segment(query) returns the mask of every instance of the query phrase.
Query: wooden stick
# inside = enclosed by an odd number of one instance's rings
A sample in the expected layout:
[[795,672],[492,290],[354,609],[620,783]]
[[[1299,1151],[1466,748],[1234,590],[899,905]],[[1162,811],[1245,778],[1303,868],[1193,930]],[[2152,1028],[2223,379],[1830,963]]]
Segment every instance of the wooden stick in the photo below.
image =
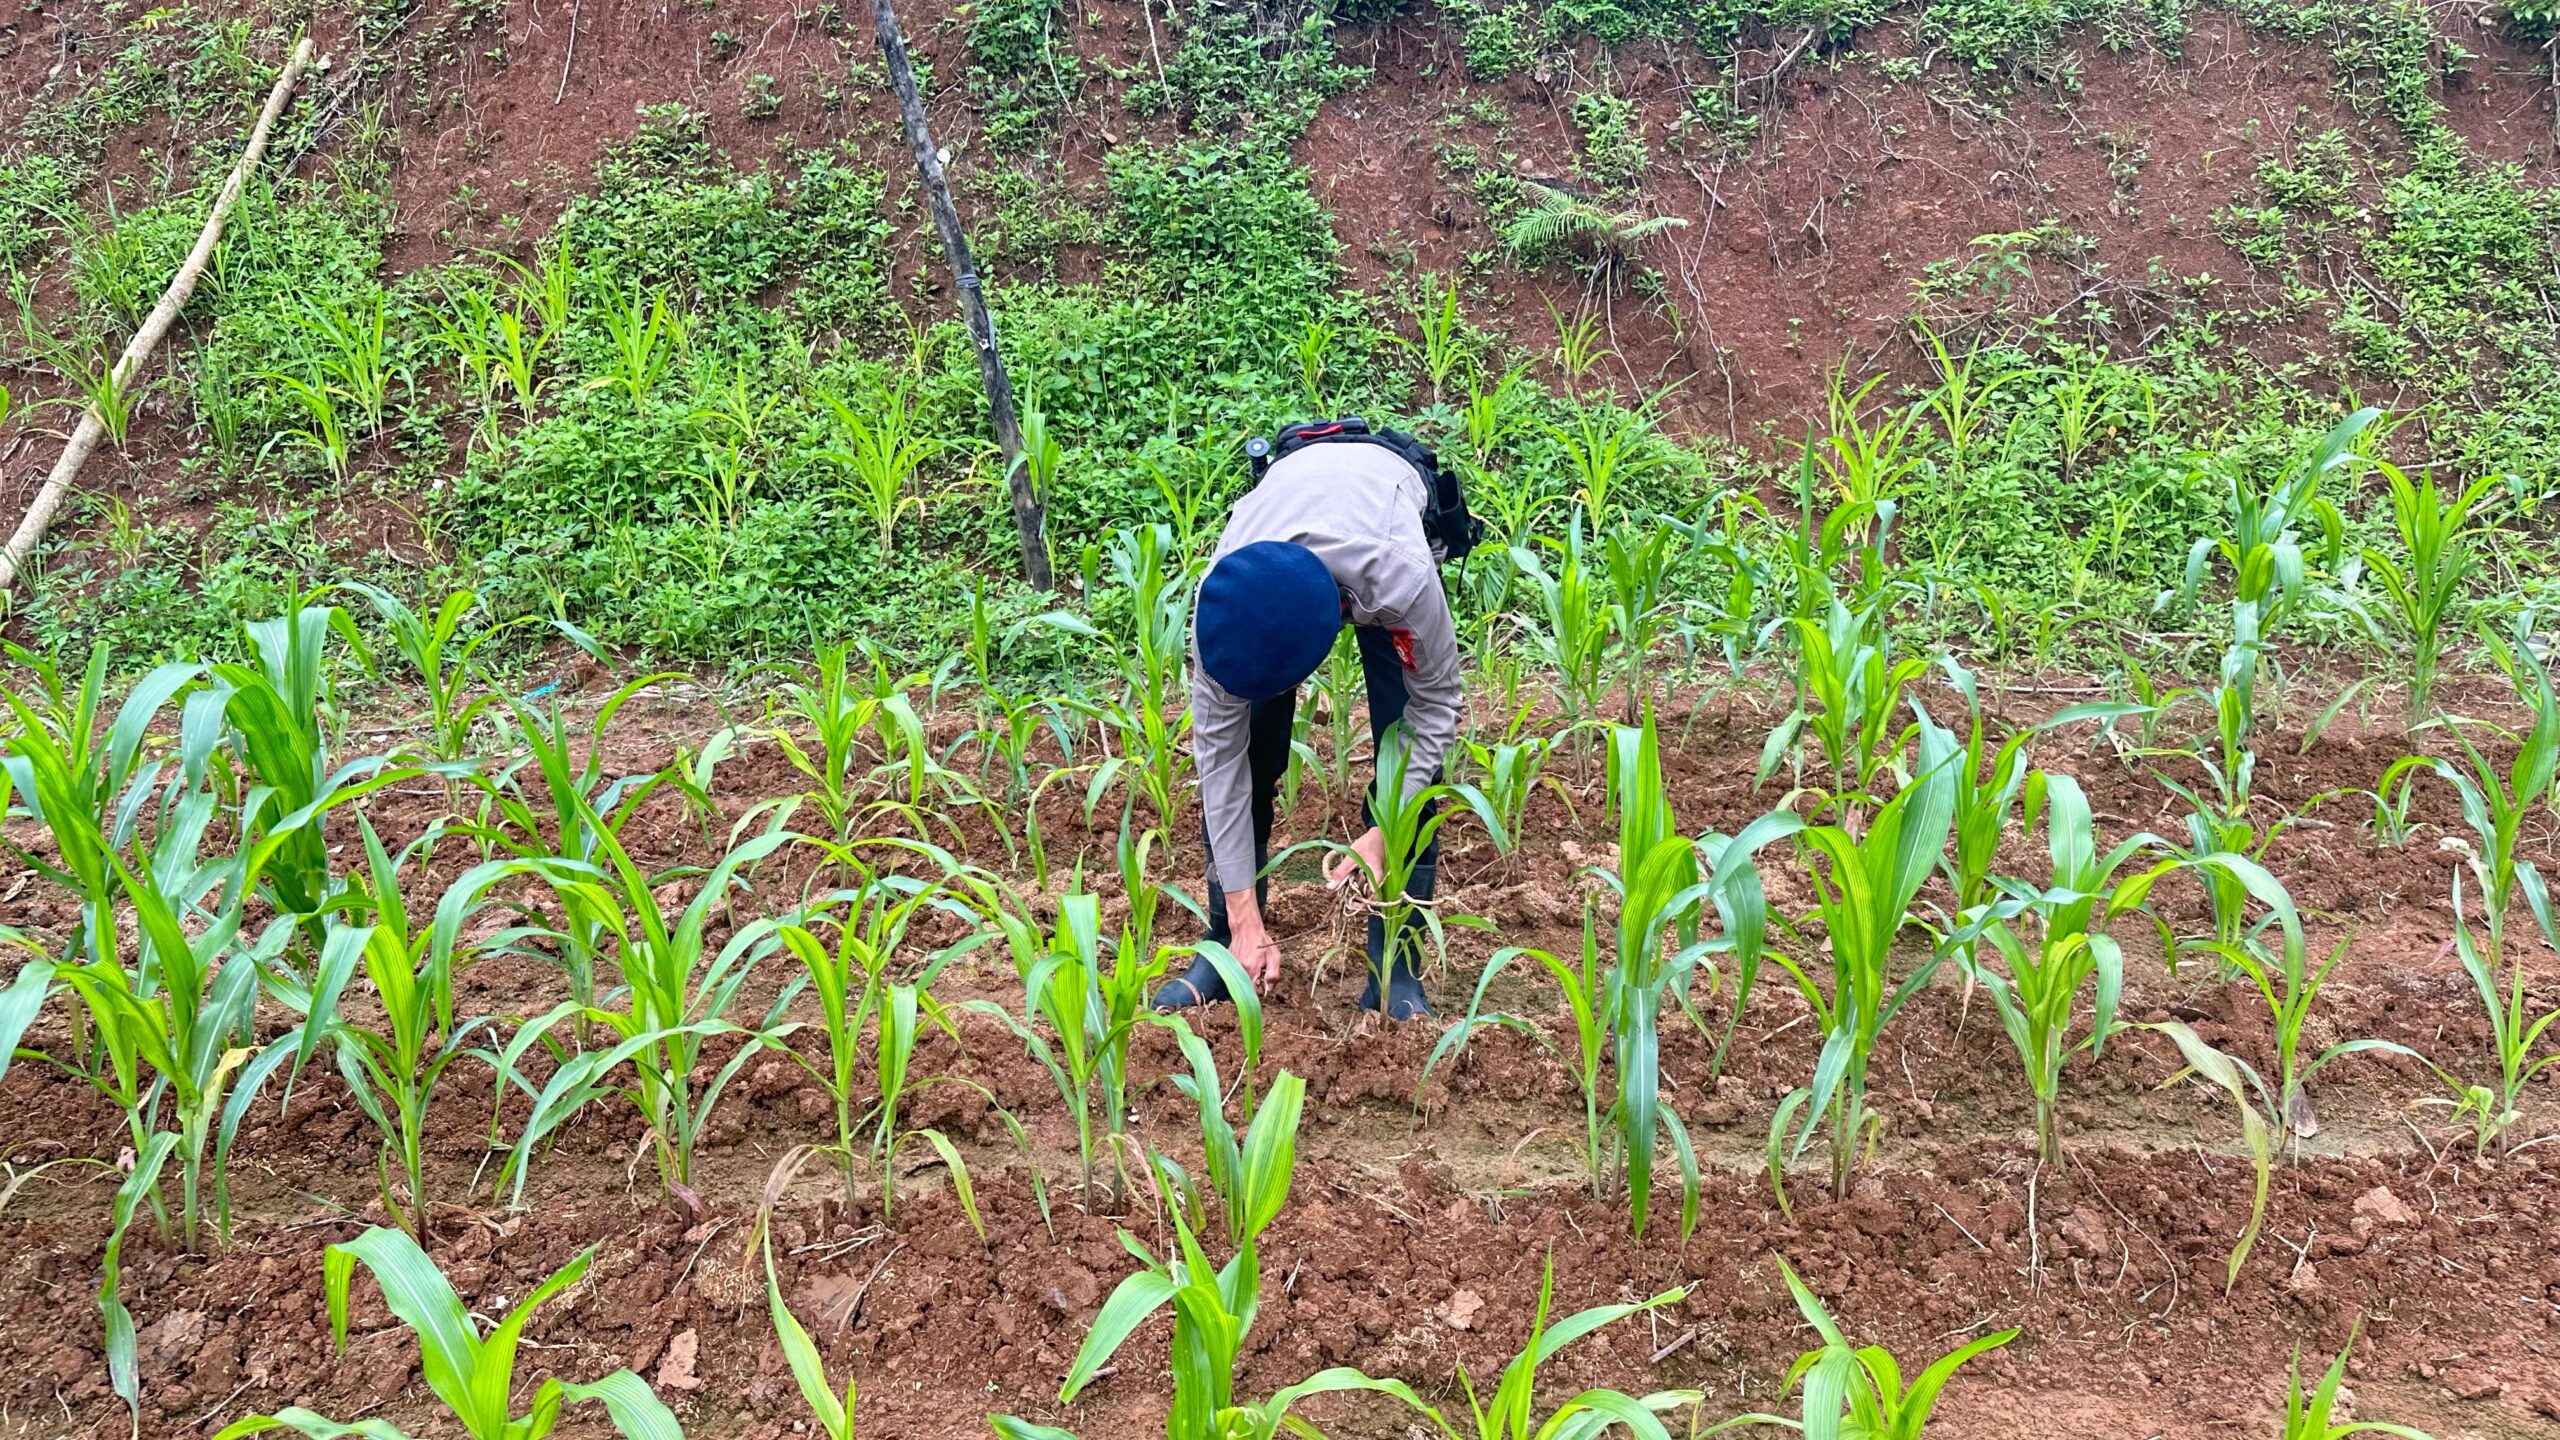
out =
[[[133,383],[174,324],[212,258],[229,215],[266,150],[274,127],[312,56],[313,41],[306,35],[296,46],[256,122],[245,150],[218,195],[198,240],[159,301],[137,331],[111,374],[118,392]],[[63,453],[0,557],[0,597],[5,597],[22,567],[42,540],[60,503],[105,433],[105,420],[94,406],[86,410]]]
[[972,338],[989,403],[991,424],[1006,467],[1006,481],[1026,580],[1037,591],[1055,588],[1046,552],[1043,504],[1033,491],[1026,467],[1018,463],[1023,445],[1012,389],[998,348],[980,277],[959,220],[939,156],[929,135],[921,101],[892,0],[872,0],[876,34],[929,209],[957,283],[963,317]]

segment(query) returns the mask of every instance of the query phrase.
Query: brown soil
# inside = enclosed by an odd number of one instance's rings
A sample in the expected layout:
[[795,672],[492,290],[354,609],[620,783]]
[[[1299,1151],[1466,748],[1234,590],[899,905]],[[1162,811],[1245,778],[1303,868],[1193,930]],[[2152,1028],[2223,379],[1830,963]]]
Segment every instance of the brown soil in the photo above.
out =
[[[1848,1200],[1830,1202],[1809,1157],[1781,1214],[1758,1161],[1773,1103],[1808,1074],[1816,1047],[1802,1005],[1773,966],[1752,1002],[1721,1078],[1710,1073],[1715,1037],[1674,1018],[1664,1030],[1664,1091],[1693,1127],[1708,1172],[1697,1231],[1683,1244],[1668,1190],[1643,1241],[1629,1238],[1623,1201],[1594,1199],[1578,1181],[1579,1096],[1556,1051],[1497,1030],[1419,1085],[1439,1024],[1364,1033],[1352,1025],[1350,933],[1322,890],[1296,884],[1275,907],[1293,969],[1271,998],[1263,1071],[1304,1075],[1310,1096],[1293,1199],[1266,1248],[1269,1285],[1240,1390],[1260,1395],[1332,1363],[1398,1376],[1450,1403],[1457,1366],[1490,1375],[1523,1339],[1543,1255],[1555,1255],[1559,1312],[1689,1285],[1689,1298],[1567,1351],[1553,1383],[1704,1389],[1709,1417],[1764,1405],[1804,1338],[1770,1259],[1784,1253],[1859,1335],[1923,1358],[1995,1327],[2024,1333],[1953,1386],[1936,1432],[1953,1437],[2269,1434],[2289,1354],[2332,1355],[2358,1323],[2357,1412],[2455,1435],[2560,1437],[2560,1222],[2550,1147],[2483,1161],[2447,1130],[2426,1071],[2393,1056],[2345,1059],[2313,1082],[2324,1130],[2279,1169],[2264,1238],[2226,1294],[2223,1262],[2248,1211],[2248,1171],[2224,1103],[2184,1084],[2166,1041],[2132,1033],[2066,1077],[2067,1165],[2037,1168],[2015,1065],[1986,1003],[1941,982],[1893,1021],[1873,1089],[1887,1129]],[[965,1436],[1005,1409],[1109,1438],[1153,1433],[1168,1392],[1160,1321],[1072,1408],[1054,1390],[1101,1298],[1131,1267],[1114,1232],[1164,1240],[1150,1206],[1080,1208],[1072,1125],[1049,1078],[984,1015],[921,1055],[917,1073],[965,1076],[1030,1128],[1027,1158],[978,1092],[937,1085],[909,1113],[965,1147],[992,1240],[972,1235],[939,1168],[907,1154],[892,1216],[867,1177],[853,1200],[813,1169],[777,1216],[785,1287],[839,1371],[860,1381],[865,1435]],[[466,1299],[491,1314],[583,1247],[598,1251],[591,1278],[542,1312],[524,1365],[581,1378],[623,1364],[652,1376],[696,1436],[784,1436],[801,1416],[742,1247],[759,1194],[783,1152],[826,1131],[824,1099],[787,1060],[752,1061],[718,1111],[694,1177],[700,1210],[664,1202],[632,1111],[607,1102],[572,1123],[512,1211],[474,1183],[491,1097],[485,1068],[459,1067],[438,1098],[435,1254]],[[205,1435],[227,1417],[297,1401],[341,1417],[377,1412],[433,1434],[411,1344],[361,1282],[349,1351],[331,1356],[320,1292],[321,1249],[375,1217],[367,1126],[331,1076],[311,1074],[282,1107],[271,1092],[244,1127],[234,1173],[237,1232],[228,1250],[186,1257],[138,1231],[126,1284],[141,1332],[146,1434]],[[2352,941],[2311,1025],[2316,1041],[2381,1036],[2469,1072],[2482,1062],[2477,1002],[2444,952],[2448,795],[2435,789],[2407,848],[2377,849],[2353,803],[2329,802],[2277,845],[2272,863],[2314,916],[2314,946]],[[27,1181],[0,1222],[0,1335],[32,1358],[0,1384],[0,1411],[43,1434],[122,1434],[127,1421],[105,1390],[93,1297],[108,1184],[103,1172],[63,1168]],[[1607,855],[1596,793],[1565,770],[1576,808],[1542,795],[1514,856],[1451,832],[1449,906],[1496,922],[1499,937],[1459,929],[1435,993],[1450,1015],[1496,944],[1574,945],[1584,896],[1572,868]],[[1733,830],[1772,803],[1747,781],[1765,721],[1742,696],[1720,695],[1665,741],[1683,826]],[[81,1088],[24,1062],[0,1086],[11,1165],[116,1153],[117,1117]],[[2178,1018],[2261,1064],[2270,1036],[2264,1004],[2194,962],[2173,977],[2136,945],[2125,1008],[2132,1019]],[[2263,792],[2276,808],[2375,780],[2404,742],[2347,720],[2298,757],[2293,733],[2270,738]],[[2039,763],[2079,774],[2111,834],[2169,826],[2157,785],[2075,734],[2041,744]],[[1167,1035],[1138,1047],[1137,1133],[1173,1155],[1196,1148],[1194,1111],[1160,1079],[1181,1064]],[[462,1011],[531,1013],[558,996],[558,976],[536,961],[504,961],[466,975]],[[627,715],[612,768],[645,769],[711,722],[699,699]],[[769,744],[720,775],[726,816],[795,785]],[[657,864],[700,859],[698,823],[656,799],[633,825]],[[937,994],[1020,1007],[1002,955],[984,951],[950,970]],[[1553,990],[1513,972],[1491,996],[1564,1044]],[[36,881],[0,875],[13,922],[51,930],[69,917]],[[1107,869],[1107,834],[1084,832],[1069,803],[1044,812],[1056,866],[1077,846]],[[1311,1412],[1332,1434],[1404,1435],[1388,1412],[1338,1404]],[[1288,835],[1340,834],[1349,811],[1311,786]],[[394,794],[374,815],[387,834],[415,833],[442,797]],[[805,893],[808,863],[776,861],[757,880],[765,905]],[[1223,1011],[1204,1022],[1232,1079],[1243,1060]],[[2201,918],[2195,895],[2166,886],[2160,909],[2183,930]],[[1801,911],[1804,882],[1772,864],[1772,905]],[[2537,996],[2560,1002],[2560,964],[2535,954]],[[2560,1124],[2546,1084],[2528,1105],[2532,1135]],[[740,1008],[759,1011],[784,977],[769,963]],[[1002,846],[973,824],[973,858],[1001,864]],[[433,866],[444,883],[472,858],[451,844]],[[2033,874],[2035,844],[2015,838],[2007,863]],[[1706,1021],[1720,1029],[1727,1000],[1701,994]]]

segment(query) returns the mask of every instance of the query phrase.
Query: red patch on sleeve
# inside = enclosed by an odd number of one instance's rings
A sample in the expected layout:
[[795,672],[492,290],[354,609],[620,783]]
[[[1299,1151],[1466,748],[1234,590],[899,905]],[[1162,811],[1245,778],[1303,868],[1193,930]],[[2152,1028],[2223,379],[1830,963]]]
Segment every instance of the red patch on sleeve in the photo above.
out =
[[1406,628],[1390,628],[1387,632],[1401,665],[1408,673],[1419,673],[1413,632]]

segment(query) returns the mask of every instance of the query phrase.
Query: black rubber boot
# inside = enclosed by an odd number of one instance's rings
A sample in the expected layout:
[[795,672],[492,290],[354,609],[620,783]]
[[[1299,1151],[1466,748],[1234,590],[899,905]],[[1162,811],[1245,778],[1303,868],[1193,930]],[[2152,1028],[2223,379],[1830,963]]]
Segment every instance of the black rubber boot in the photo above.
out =
[[[1364,1011],[1382,1011],[1390,1020],[1405,1021],[1434,1015],[1427,998],[1419,971],[1426,930],[1418,916],[1408,917],[1392,966],[1384,964],[1385,924],[1382,916],[1372,913],[1367,922],[1368,976],[1357,1006]],[[1417,865],[1405,891],[1413,899],[1429,901],[1436,890],[1436,858]],[[1380,1001],[1380,970],[1385,970],[1385,1004]]]
[[1168,981],[1158,990],[1151,1003],[1156,1012],[1166,1012],[1231,1001],[1223,976],[1205,957],[1196,956],[1183,974]]

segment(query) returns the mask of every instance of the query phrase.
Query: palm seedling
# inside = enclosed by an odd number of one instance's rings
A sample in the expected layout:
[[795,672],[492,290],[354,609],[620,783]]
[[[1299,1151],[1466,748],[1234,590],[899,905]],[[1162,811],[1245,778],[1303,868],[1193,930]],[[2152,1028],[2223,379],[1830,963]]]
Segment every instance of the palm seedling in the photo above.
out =
[[1800,1420],[1762,1414],[1739,1416],[1710,1428],[1706,1435],[1746,1425],[1771,1424],[1799,1430],[1810,1440],[1920,1440],[1946,1385],[1966,1362],[2013,1342],[2021,1332],[2013,1328],[1983,1335],[1929,1364],[1905,1384],[1901,1365],[1881,1346],[1855,1346],[1785,1259],[1776,1257],[1781,1273],[1799,1310],[1823,1342],[1794,1362],[1784,1388],[1803,1388]]
[[[407,1234],[385,1227],[372,1227],[348,1242],[327,1247],[324,1274],[333,1338],[339,1349],[346,1345],[351,1280],[359,1261],[373,1275],[393,1316],[417,1335],[423,1378],[468,1440],[540,1440],[556,1427],[564,1404],[592,1401],[602,1404],[615,1431],[629,1440],[682,1440],[677,1421],[639,1376],[625,1368],[583,1385],[548,1376],[535,1388],[525,1414],[515,1415],[516,1361],[523,1331],[537,1307],[582,1279],[593,1259],[593,1250],[585,1251],[543,1281],[485,1331],[433,1262]],[[233,1422],[215,1440],[231,1440],[285,1428],[316,1440],[352,1435],[368,1440],[404,1440],[402,1432],[378,1416],[343,1424],[298,1406]]]
[[2505,652],[2513,658],[2535,718],[2505,775],[2459,729],[2455,733],[2468,765],[2433,756],[2406,756],[2387,771],[2377,793],[2389,793],[2396,778],[2431,772],[2453,788],[2472,837],[2462,861],[2478,886],[2479,916],[2466,914],[2460,870],[2453,881],[2454,948],[2486,1007],[2498,1077],[2494,1085],[2464,1085],[2456,1113],[2474,1121],[2477,1142],[2484,1147],[2520,1120],[2523,1087],[2542,1071],[2560,1063],[2560,1052],[2535,1058],[2534,1052],[2560,1015],[2560,1008],[2535,1016],[2529,1005],[2522,947],[2508,949],[2506,919],[2521,898],[2548,945],[2560,950],[2560,935],[2543,875],[2521,851],[2523,821],[2549,793],[2560,765],[2560,700],[2539,657],[2521,638]]
[[[1259,1305],[1262,1279],[1258,1240],[1285,1205],[1295,1166],[1295,1140],[1304,1101],[1304,1081],[1283,1071],[1254,1108],[1241,1143],[1224,1115],[1224,1096],[1209,1049],[1178,1018],[1162,1021],[1175,1031],[1193,1071],[1176,1079],[1201,1107],[1205,1179],[1220,1201],[1231,1253],[1223,1265],[1213,1265],[1201,1242],[1196,1190],[1169,1212],[1177,1244],[1162,1258],[1124,1230],[1121,1243],[1144,1266],[1115,1287],[1080,1346],[1059,1393],[1059,1403],[1070,1403],[1146,1319],[1169,1305],[1174,1312],[1171,1360],[1175,1390],[1165,1429],[1169,1440],[1233,1434],[1235,1368]],[[1168,1189],[1189,1189],[1188,1178],[1157,1156],[1158,1183]]]
[[1867,1069],[1882,1029],[1892,1016],[1936,972],[1937,947],[1896,986],[1891,977],[1892,951],[1922,884],[1937,867],[1950,832],[1955,804],[1957,754],[1951,736],[1933,725],[1921,728],[1919,774],[1876,813],[1862,836],[1833,824],[1803,829],[1801,851],[1830,953],[1831,986],[1828,994],[1801,963],[1780,951],[1774,957],[1796,982],[1826,1038],[1811,1083],[1784,1097],[1771,1123],[1768,1153],[1769,1178],[1784,1205],[1783,1169],[1827,1122],[1830,1139],[1833,1195],[1844,1199],[1866,1132],[1882,1122],[1867,1109]]
[[2417,484],[2395,465],[2376,462],[2391,488],[2393,518],[2404,560],[2369,545],[2362,552],[2367,569],[2376,577],[2413,646],[2409,713],[2414,721],[2429,709],[2449,621],[2462,601],[2465,582],[2476,561],[2471,536],[2479,529],[2470,520],[2479,503],[2498,484],[2495,477],[2481,479],[2452,497],[2440,493],[2432,475]]
[[1602,287],[1615,294],[1639,265],[1643,243],[1668,229],[1684,227],[1687,220],[1677,216],[1647,216],[1636,210],[1621,211],[1550,185],[1529,180],[1530,203],[1500,229],[1501,240],[1514,256],[1526,260],[1569,245],[1581,244],[1590,248]]

